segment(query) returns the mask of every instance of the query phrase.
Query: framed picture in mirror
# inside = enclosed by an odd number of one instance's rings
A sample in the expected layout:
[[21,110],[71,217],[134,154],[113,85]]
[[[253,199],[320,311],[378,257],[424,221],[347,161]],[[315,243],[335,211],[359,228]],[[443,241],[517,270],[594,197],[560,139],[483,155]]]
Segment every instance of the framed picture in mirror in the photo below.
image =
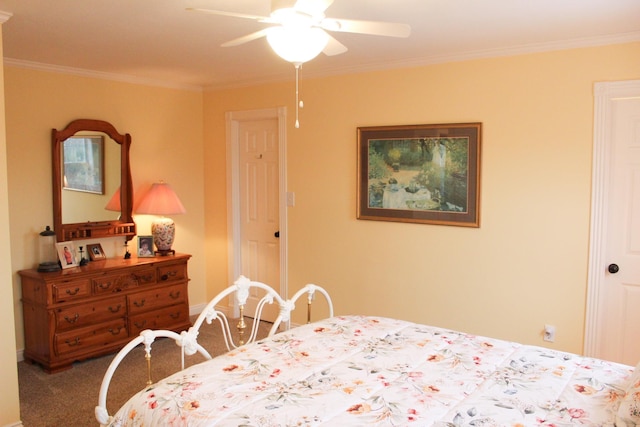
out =
[[87,251],[89,255],[91,261],[101,260],[106,259],[106,257],[104,252],[100,244],[98,243],[96,244],[88,244],[87,247]]
[[77,135],[66,139],[63,143],[63,150],[62,154],[63,162],[63,189],[100,194],[104,194],[105,190],[104,163],[104,137],[100,135]]

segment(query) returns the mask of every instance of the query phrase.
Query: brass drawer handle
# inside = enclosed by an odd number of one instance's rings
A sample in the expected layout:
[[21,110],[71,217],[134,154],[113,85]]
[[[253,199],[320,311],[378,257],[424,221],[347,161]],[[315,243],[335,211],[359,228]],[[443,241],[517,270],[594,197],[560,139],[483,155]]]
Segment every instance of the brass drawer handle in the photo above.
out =
[[165,281],[176,276],[177,275],[177,271],[171,271],[167,272],[161,276],[161,280]]
[[112,284],[111,282],[102,282],[104,283],[100,283],[98,286],[100,289],[105,290],[110,288]]
[[81,289],[77,287],[73,290],[69,289],[66,289],[66,294],[72,296],[76,295],[79,291]]
[[142,329],[145,325],[146,326],[147,321],[145,320],[141,322],[134,322],[134,324],[138,329]]
[[143,307],[145,304],[145,299],[140,300],[142,301],[134,301],[134,305],[137,307]]
[[148,274],[148,275],[137,276],[136,279],[140,281],[143,281],[148,282],[153,280],[153,276],[152,274]]
[[73,341],[69,340],[65,340],[65,343],[71,347],[76,346],[80,344],[80,341],[78,337],[76,337]]
[[117,329],[109,328],[109,332],[113,335],[119,335],[119,334],[122,329],[122,327],[118,327]]
[[108,309],[111,313],[115,313],[119,312],[121,308],[121,304],[118,304],[117,307],[109,306]]
[[178,291],[176,292],[170,292],[169,296],[171,297],[169,298],[176,299],[180,297],[180,293],[182,292]]
[[180,312],[176,312],[178,313],[170,314],[169,314],[172,319],[174,319],[174,320],[179,318],[180,316]]
[[76,322],[78,320],[79,316],[79,315],[77,312],[73,318],[69,318],[68,316],[64,316],[64,318],[67,322],[72,324]]

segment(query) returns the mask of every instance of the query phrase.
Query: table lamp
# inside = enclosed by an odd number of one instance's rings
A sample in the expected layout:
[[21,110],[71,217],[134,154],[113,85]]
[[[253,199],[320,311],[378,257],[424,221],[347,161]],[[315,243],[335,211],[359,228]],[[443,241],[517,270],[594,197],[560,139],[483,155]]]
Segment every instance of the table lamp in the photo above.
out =
[[171,249],[175,236],[175,222],[170,218],[164,216],[187,213],[180,200],[169,184],[162,182],[152,184],[151,188],[140,203],[136,211],[137,213],[142,214],[160,215],[161,217],[153,221],[152,226],[152,234],[155,245],[157,249],[156,254],[163,255],[175,254],[175,251]]

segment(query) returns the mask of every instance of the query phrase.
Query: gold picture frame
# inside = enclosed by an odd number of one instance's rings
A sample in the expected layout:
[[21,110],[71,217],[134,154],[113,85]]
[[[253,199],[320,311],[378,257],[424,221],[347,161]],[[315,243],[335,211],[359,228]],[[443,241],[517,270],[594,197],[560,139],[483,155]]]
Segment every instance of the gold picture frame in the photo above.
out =
[[153,236],[138,236],[137,253],[138,257],[154,257]]
[[100,244],[98,243],[96,244],[87,244],[87,251],[89,255],[91,261],[102,260],[106,259],[106,256]]
[[480,202],[481,137],[482,123],[461,123],[457,124],[435,124],[396,126],[358,127],[357,132],[358,147],[357,166],[357,219],[476,227],[480,227]]

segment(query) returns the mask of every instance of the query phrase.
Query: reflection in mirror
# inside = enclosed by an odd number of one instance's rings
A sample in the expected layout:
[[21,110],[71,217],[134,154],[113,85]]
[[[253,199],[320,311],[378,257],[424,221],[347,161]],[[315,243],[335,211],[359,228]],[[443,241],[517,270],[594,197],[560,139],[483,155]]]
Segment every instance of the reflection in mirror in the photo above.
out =
[[131,139],[130,134],[120,134],[109,122],[89,119],[80,119],[70,122],[63,130],[52,129],[53,191],[53,205],[54,229],[58,241],[124,236],[128,241],[137,233],[132,216],[132,206],[133,198],[129,154]]
[[61,148],[62,164],[62,223],[75,223],[89,220],[98,221],[117,220],[120,215],[120,204],[117,200],[117,212],[106,209],[113,195],[120,189],[120,167],[121,163],[120,146],[105,134],[79,132],[64,141]]

